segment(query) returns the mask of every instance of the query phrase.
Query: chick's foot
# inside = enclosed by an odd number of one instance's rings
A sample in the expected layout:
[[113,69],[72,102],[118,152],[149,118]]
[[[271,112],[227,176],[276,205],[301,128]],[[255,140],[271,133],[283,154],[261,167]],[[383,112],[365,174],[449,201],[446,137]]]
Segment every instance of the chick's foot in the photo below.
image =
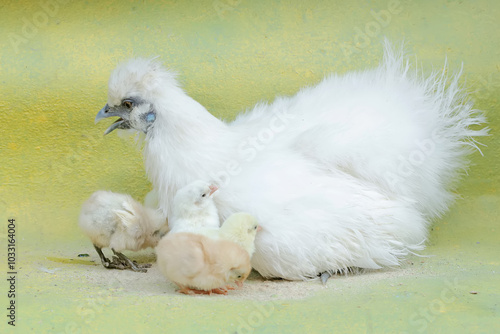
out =
[[152,264],[148,263],[146,263],[140,264],[135,261],[132,261],[136,267],[145,269],[153,267],[152,266]]
[[148,271],[144,268],[148,268],[141,265],[139,267],[136,262],[129,259],[124,255],[123,254],[112,249],[112,250],[115,255],[114,259],[115,258],[117,258],[117,261],[121,263],[121,265],[128,269],[130,269],[136,272],[141,272],[145,273]]
[[194,289],[186,287],[181,287],[179,291],[179,293],[182,293],[188,295],[202,294],[206,294],[210,295],[212,292],[213,291],[209,291]]
[[227,292],[226,288],[219,288],[215,289],[212,289],[211,292],[217,294],[221,294],[226,295],[228,294],[228,290]]

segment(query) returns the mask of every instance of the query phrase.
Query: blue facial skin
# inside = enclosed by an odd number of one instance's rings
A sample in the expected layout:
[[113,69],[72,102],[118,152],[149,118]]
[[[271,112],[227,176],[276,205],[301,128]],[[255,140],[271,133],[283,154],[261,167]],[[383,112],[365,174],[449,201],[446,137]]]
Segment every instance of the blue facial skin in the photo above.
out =
[[146,119],[147,124],[148,123],[153,123],[155,121],[156,117],[155,113],[151,112],[147,114],[145,119]]
[[147,129],[143,131],[146,133],[147,133],[149,129],[150,129],[154,122],[156,118],[156,115],[154,111],[151,111],[147,114],[146,114],[144,118],[147,124]]

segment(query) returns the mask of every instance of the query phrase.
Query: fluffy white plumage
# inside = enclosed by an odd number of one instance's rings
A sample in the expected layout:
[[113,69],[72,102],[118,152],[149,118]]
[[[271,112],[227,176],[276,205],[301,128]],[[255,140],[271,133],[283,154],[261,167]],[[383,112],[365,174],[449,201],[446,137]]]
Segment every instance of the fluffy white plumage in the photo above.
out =
[[[120,252],[124,250],[136,251],[150,247],[155,247],[160,239],[168,230],[167,222],[164,217],[158,210],[145,207],[133,199],[130,195],[101,190],[94,192],[82,206],[81,212],[79,218],[79,225],[83,232],[89,237],[96,249],[105,267],[109,268],[115,265],[128,267],[130,264]],[[111,248],[119,258],[121,263],[113,263],[106,259],[102,253],[101,249],[106,247]]]
[[169,219],[170,233],[187,232],[195,232],[202,228],[208,228],[219,229],[220,223],[217,209],[212,196],[217,191],[217,187],[201,180],[197,180],[189,184],[178,190],[173,200],[174,206],[171,217]]
[[[292,97],[278,97],[272,104],[261,103],[228,124],[216,118],[181,89],[173,73],[165,69],[155,60],[133,59],[118,66],[109,79],[108,104],[95,119],[118,115],[121,119],[112,129],[130,127],[146,133],[144,151],[146,170],[159,195],[159,204],[165,215],[171,217],[175,209],[173,197],[178,189],[197,179],[219,179],[220,189],[215,200],[222,220],[235,212],[246,211],[255,216],[264,229],[256,241],[256,251],[252,259],[252,266],[266,277],[282,277],[288,279],[307,279],[326,271],[333,272],[351,267],[372,268],[397,265],[409,252],[423,249],[430,221],[447,210],[454,197],[451,191],[460,173],[467,165],[466,157],[476,146],[474,137],[486,135],[487,129],[478,130],[475,126],[485,121],[481,112],[472,109],[472,103],[458,83],[460,74],[448,77],[445,70],[426,76],[412,70],[400,50],[393,50],[387,42],[384,58],[379,67],[371,70],[328,76],[316,86],[305,88]],[[124,105],[124,99],[133,98],[133,106]]]

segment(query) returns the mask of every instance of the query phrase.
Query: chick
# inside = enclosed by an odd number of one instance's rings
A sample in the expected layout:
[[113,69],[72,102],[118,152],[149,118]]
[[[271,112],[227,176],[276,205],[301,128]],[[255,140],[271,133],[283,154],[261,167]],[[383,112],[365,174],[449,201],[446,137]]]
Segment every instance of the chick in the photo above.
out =
[[185,232],[194,232],[202,228],[219,228],[220,223],[217,209],[213,200],[213,194],[219,189],[215,186],[203,181],[199,180],[191,183],[177,191],[174,199],[172,215],[169,219],[170,233]]
[[227,294],[227,289],[234,289],[228,285],[234,282],[240,287],[251,271],[250,258],[247,252],[235,243],[227,240],[217,240],[198,234],[182,232],[168,235],[161,239],[156,249],[158,267],[165,277],[179,286],[179,292],[186,294]]
[[[82,206],[79,221],[79,226],[92,242],[99,256],[104,267],[110,269],[130,269],[144,273],[151,264],[141,266],[127,258],[121,251],[126,250],[136,251],[150,247],[155,247],[160,239],[169,230],[166,221],[157,210],[145,207],[133,199],[130,195],[115,193],[108,191],[96,191]],[[114,254],[112,262],[106,258],[101,249],[105,247],[111,248]]]
[[256,218],[249,214],[244,212],[240,212],[231,215],[225,220],[219,230],[209,229],[203,229],[198,232],[212,238],[229,240],[236,243],[246,250],[251,258],[255,250],[255,241],[256,233],[261,230]]

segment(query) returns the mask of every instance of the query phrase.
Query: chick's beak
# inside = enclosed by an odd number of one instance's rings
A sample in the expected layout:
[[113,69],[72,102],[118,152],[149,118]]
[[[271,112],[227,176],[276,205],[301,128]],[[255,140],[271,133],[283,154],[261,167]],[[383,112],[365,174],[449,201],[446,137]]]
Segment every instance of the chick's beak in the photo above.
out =
[[209,196],[210,196],[218,190],[218,187],[214,185],[210,185],[209,187],[210,191]]
[[107,103],[97,114],[95,118],[95,125],[102,119],[110,117],[119,117],[111,126],[107,128],[104,134],[105,135],[111,132],[116,129],[127,129],[131,128],[130,124],[128,120],[128,113],[124,112],[117,108],[110,108]]
[[258,232],[262,230],[262,227],[260,225],[258,226],[256,231]]
[[235,281],[236,285],[240,288],[244,287],[243,286],[243,282],[241,281]]

